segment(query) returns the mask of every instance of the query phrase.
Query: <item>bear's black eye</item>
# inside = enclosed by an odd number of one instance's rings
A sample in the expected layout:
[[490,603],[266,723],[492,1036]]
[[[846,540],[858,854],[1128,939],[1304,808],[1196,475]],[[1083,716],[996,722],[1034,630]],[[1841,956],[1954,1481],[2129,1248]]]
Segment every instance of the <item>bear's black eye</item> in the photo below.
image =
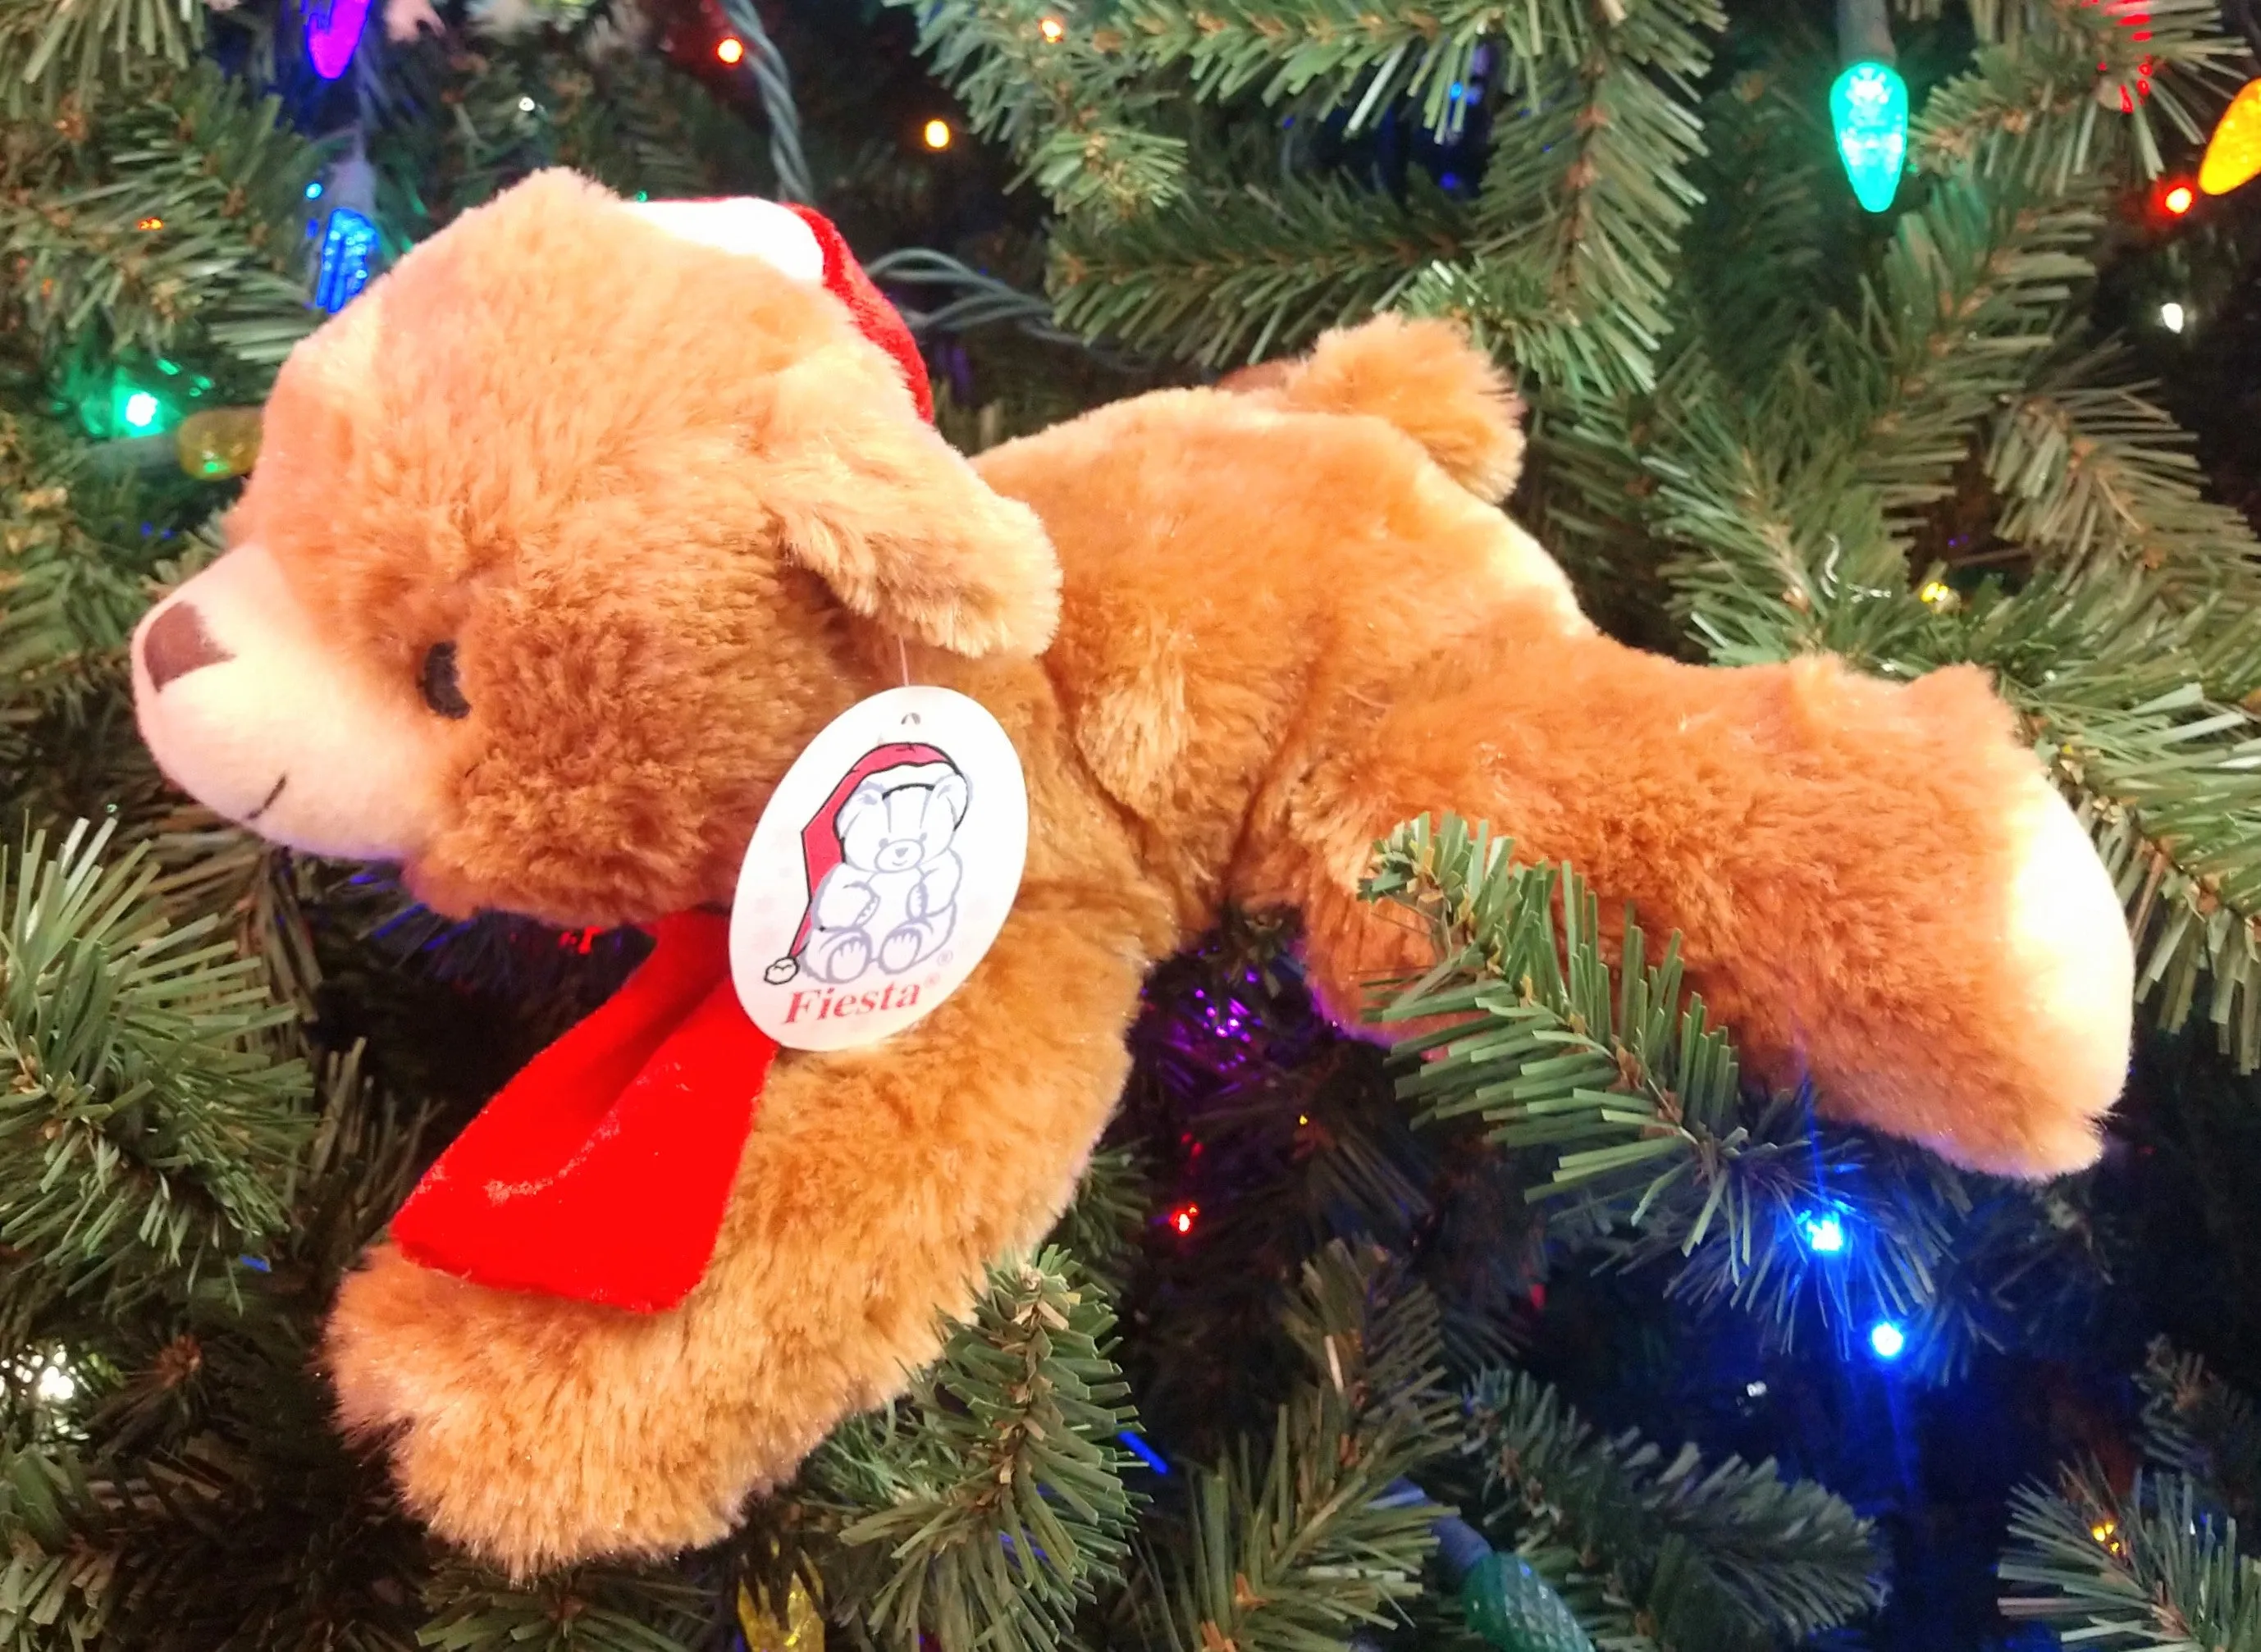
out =
[[451,641],[434,644],[425,655],[419,679],[423,699],[432,710],[449,719],[462,719],[469,715],[470,708],[461,690],[457,672],[456,645]]

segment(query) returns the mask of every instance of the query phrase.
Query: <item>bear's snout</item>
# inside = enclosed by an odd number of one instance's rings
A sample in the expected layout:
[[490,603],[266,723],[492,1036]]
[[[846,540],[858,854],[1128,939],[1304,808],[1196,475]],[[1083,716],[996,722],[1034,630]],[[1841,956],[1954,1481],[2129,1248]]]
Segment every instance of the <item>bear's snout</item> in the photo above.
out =
[[427,848],[438,824],[444,722],[426,708],[409,672],[365,665],[299,601],[273,555],[255,543],[237,546],[197,573],[142,621],[131,646],[137,715],[146,743],[165,776],[214,812],[298,849],[348,858],[404,859]]
[[152,690],[161,690],[174,680],[204,666],[224,663],[233,658],[233,654],[212,637],[201,613],[192,602],[178,599],[155,614],[142,629],[139,640],[142,664]]
[[882,846],[876,858],[879,869],[892,872],[907,870],[918,865],[923,858],[924,847],[922,842],[917,838],[903,839],[898,838]]

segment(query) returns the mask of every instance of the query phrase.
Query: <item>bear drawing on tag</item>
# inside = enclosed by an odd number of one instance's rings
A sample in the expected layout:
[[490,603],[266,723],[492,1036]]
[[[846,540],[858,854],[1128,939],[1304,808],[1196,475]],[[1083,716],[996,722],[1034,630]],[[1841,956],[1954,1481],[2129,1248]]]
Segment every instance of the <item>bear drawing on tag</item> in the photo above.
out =
[[809,899],[790,951],[764,971],[766,981],[780,986],[803,973],[834,987],[857,980],[875,966],[883,975],[898,976],[935,956],[950,938],[964,866],[951,844],[971,801],[968,783],[955,762],[936,746],[892,742],[872,749],[842,777],[801,834]]

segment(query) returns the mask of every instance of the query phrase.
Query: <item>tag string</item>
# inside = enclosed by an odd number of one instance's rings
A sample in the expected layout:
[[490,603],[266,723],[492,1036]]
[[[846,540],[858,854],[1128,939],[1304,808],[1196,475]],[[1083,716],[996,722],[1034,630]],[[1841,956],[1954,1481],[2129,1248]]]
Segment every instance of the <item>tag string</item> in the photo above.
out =
[[[901,673],[901,685],[906,690],[913,686],[908,663],[907,641],[899,633],[898,639],[899,659]],[[908,712],[901,718],[902,725],[906,727],[916,726],[922,722],[917,712]]]

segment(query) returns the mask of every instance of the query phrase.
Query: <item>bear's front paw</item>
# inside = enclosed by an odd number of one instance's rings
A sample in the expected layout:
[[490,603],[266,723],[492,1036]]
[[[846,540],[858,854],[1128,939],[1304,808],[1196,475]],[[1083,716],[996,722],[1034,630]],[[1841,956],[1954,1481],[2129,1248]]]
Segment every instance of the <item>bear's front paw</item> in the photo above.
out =
[[660,1556],[716,1540],[730,1529],[745,1491],[772,1476],[712,1423],[671,1315],[635,1315],[562,1299],[487,1289],[421,1268],[386,1245],[344,1283],[326,1336],[325,1354],[348,1433],[387,1445],[402,1502],[438,1533],[517,1577],[598,1555]]

